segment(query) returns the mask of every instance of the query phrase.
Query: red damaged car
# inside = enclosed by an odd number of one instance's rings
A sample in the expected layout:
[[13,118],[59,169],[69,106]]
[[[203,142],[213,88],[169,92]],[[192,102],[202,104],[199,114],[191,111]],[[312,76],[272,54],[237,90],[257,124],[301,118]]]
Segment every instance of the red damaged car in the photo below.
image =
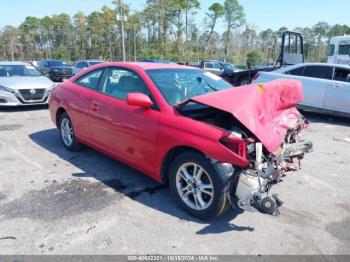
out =
[[225,212],[230,205],[247,210],[257,210],[264,213],[276,215],[281,202],[277,196],[269,194],[271,186],[277,183],[284,172],[293,169],[298,169],[300,159],[312,149],[312,143],[304,140],[300,134],[301,130],[307,126],[307,122],[294,106],[303,99],[301,83],[294,81],[277,81],[265,84],[234,88],[228,83],[217,76],[199,69],[173,64],[139,63],[122,63],[116,62],[102,64],[89,68],[53,89],[49,103],[52,120],[58,126],[63,144],[69,150],[77,150],[80,144],[85,144],[98,150],[135,168],[163,184],[168,184],[175,199],[187,212],[196,217],[203,219],[213,218]]

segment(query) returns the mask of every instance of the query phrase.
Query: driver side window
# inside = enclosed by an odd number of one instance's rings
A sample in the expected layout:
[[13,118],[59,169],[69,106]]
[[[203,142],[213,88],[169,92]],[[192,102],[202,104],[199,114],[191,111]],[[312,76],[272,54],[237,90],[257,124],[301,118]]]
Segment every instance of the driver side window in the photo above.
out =
[[101,92],[107,95],[115,97],[122,100],[126,100],[128,93],[143,93],[149,96],[151,95],[147,87],[143,81],[138,75],[131,71],[125,69],[117,68],[107,68],[102,85]]

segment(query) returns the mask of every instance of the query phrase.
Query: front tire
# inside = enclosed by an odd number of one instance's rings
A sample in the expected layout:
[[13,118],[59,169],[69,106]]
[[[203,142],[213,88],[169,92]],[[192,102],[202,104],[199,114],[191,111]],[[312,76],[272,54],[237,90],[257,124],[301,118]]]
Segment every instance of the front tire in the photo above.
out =
[[71,120],[66,112],[63,112],[60,117],[59,124],[59,126],[60,136],[64,146],[70,151],[77,151],[81,148],[81,144],[75,136],[73,125]]
[[218,217],[226,211],[229,204],[224,188],[225,188],[225,184],[224,180],[216,170],[212,163],[203,155],[199,153],[188,151],[177,156],[171,166],[169,176],[170,188],[173,196],[180,206],[192,216],[204,220],[208,220]]

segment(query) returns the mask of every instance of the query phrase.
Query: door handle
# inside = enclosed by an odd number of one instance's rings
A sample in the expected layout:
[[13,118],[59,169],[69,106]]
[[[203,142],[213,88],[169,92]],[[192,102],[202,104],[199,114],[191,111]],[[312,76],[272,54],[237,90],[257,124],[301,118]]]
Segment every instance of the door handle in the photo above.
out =
[[336,83],[331,84],[331,87],[334,88],[339,88],[340,86],[340,84]]

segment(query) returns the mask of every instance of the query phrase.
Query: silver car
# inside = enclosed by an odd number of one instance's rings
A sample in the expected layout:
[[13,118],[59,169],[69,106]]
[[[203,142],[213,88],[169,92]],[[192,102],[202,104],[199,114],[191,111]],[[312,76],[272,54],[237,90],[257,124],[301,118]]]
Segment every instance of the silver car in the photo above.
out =
[[47,104],[49,96],[54,84],[50,79],[44,76],[29,63],[17,62],[0,62],[0,107],[5,106],[35,105],[42,104]]
[[271,72],[258,72],[254,78],[253,83],[259,83],[271,81],[277,79],[290,79],[299,80],[302,82],[304,94],[304,100],[298,105],[302,109],[312,111],[350,117],[350,66],[334,64],[316,63],[305,63],[287,67]]
[[97,60],[81,60],[76,62],[73,68],[73,75],[74,75],[87,68],[94,65],[98,64],[103,63],[103,61]]

